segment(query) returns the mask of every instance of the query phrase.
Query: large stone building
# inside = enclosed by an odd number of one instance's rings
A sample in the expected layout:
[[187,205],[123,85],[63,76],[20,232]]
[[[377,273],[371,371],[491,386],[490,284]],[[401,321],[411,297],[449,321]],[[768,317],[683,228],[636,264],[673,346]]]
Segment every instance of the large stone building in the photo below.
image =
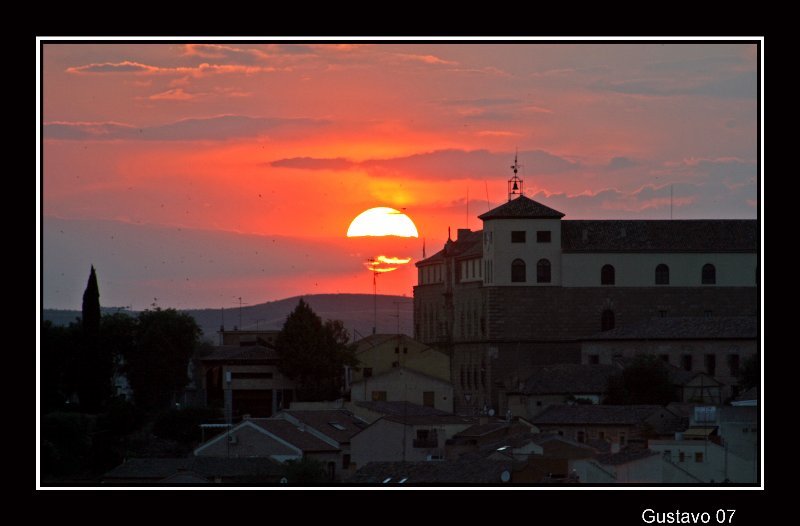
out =
[[479,216],[483,223],[483,230],[459,229],[455,240],[449,239],[441,251],[416,263],[419,283],[414,287],[414,338],[450,353],[456,412],[474,414],[486,408],[506,413],[505,392],[517,390],[535,365],[581,362],[581,340],[597,332],[644,322],[654,317],[758,316],[758,226],[756,220],[563,220],[564,214],[522,195],[521,182],[515,175],[509,182],[509,201]]

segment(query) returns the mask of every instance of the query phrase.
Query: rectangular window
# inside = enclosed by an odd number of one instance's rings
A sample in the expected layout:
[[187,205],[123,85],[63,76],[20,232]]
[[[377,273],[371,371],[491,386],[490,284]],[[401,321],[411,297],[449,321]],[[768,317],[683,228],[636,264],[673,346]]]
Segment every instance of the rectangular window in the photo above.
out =
[[273,379],[273,372],[232,372],[231,375],[232,379]]
[[394,352],[396,353],[394,354],[399,354],[399,347],[395,347]]
[[740,356],[737,354],[729,354],[728,357],[728,364],[731,377],[732,376],[738,376],[740,371]]
[[692,356],[689,354],[685,354],[681,356],[681,367],[686,371],[692,371]]
[[658,356],[663,362],[669,364],[670,360],[669,359],[669,355],[667,354],[662,354]]
[[659,310],[658,313],[659,313],[659,317],[667,317],[667,310]]
[[365,367],[363,371],[363,374],[364,378],[372,377],[373,373],[373,369],[370,367]]
[[681,462],[685,462],[685,453],[682,451],[679,452],[678,461]]
[[578,443],[584,443],[585,441],[585,432],[583,431],[577,431],[576,435],[576,439]]
[[706,354],[704,357],[706,371],[710,376],[714,376],[716,371],[716,354]]
[[551,231],[537,231],[537,242],[540,243],[550,243],[551,241]]
[[526,231],[512,231],[511,234],[511,242],[514,243],[525,243],[526,241]]
[[605,440],[605,432],[603,431],[599,431],[598,434],[598,438],[601,440]]
[[599,355],[597,354],[591,354],[589,355],[588,356],[588,363],[591,364],[599,364]]
[[434,407],[435,401],[435,395],[433,391],[424,391],[423,394],[423,406],[428,407]]
[[372,401],[386,401],[387,399],[387,395],[386,391],[372,391]]
[[351,458],[351,454],[343,454],[342,459],[342,468],[344,469],[348,469],[350,465]]
[[703,453],[701,452],[695,452],[694,456],[696,464],[697,463],[702,463],[703,461]]
[[621,432],[620,434],[619,432],[619,443],[621,447],[626,445],[626,437],[625,433]]

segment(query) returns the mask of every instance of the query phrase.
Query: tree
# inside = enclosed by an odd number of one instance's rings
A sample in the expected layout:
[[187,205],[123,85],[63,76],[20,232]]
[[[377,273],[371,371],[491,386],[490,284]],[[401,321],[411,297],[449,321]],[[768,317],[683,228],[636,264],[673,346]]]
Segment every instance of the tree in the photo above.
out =
[[54,325],[47,319],[42,325],[41,338],[40,370],[41,404],[42,412],[46,414],[51,411],[65,409],[65,404],[72,393],[76,392],[79,367],[78,358],[82,341],[82,328],[80,324],[74,322],[65,327]]
[[755,354],[748,357],[743,361],[739,371],[738,380],[740,391],[744,391],[749,389],[758,385],[760,380],[760,362],[758,354]]
[[135,344],[123,349],[125,364],[123,369],[134,394],[136,405],[146,410],[161,409],[168,406],[174,394],[183,389],[189,380],[187,372],[189,361],[198,342],[201,332],[194,319],[190,316],[172,309],[157,309],[142,311],[138,316],[136,329]]
[[324,323],[302,298],[295,309],[289,315],[281,331],[276,338],[275,347],[280,361],[279,366],[281,372],[296,382],[298,399],[304,401],[332,400],[342,395],[344,365],[355,365],[356,361],[353,346],[348,344],[349,335],[342,322],[337,320],[329,320]]
[[111,394],[111,378],[113,367],[112,356],[101,347],[99,339],[100,327],[100,313],[99,292],[95,270],[92,265],[86,288],[83,295],[81,324],[82,328],[82,336],[81,351],[78,359],[79,369],[77,390],[81,406],[85,410],[92,412],[98,411]]
[[610,377],[604,400],[604,404],[615,405],[624,405],[647,404],[664,405],[678,400],[677,391],[670,378],[669,370],[662,360],[655,356],[641,355],[635,357],[628,366],[619,373]]

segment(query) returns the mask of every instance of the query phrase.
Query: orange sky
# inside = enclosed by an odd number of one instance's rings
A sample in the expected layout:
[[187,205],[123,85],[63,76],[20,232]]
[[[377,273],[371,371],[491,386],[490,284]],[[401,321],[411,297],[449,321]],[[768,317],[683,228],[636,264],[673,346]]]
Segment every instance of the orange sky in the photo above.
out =
[[[503,202],[516,147],[528,195],[575,218],[668,218],[669,186],[673,185],[675,218],[755,217],[757,160],[756,46],[752,44],[411,44],[301,45],[222,42],[193,44],[45,44],[43,51],[43,186],[44,306],[77,309],[91,263],[97,267],[103,306],[221,307],[236,304],[240,295],[249,305],[307,292],[372,292],[372,277],[362,263],[371,251],[344,238],[351,219],[368,208],[383,206],[406,209],[432,255],[447,237],[447,228],[481,228],[477,215]],[[414,267],[379,276],[378,292],[411,295],[415,277]],[[421,238],[409,247],[412,263],[421,256]]]

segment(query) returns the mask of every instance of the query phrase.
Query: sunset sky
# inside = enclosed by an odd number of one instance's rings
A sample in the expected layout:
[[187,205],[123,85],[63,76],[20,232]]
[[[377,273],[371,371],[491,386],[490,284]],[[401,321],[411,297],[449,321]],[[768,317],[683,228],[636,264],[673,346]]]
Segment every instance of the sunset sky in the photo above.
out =
[[449,227],[480,229],[479,214],[507,200],[506,184],[517,147],[526,195],[566,214],[566,219],[607,218],[669,218],[671,184],[675,218],[755,218],[757,209],[757,45],[748,43],[509,44],[378,44],[207,42],[198,44],[45,43],[42,56],[43,184],[43,307],[79,309],[91,263],[97,268],[102,306],[213,308],[238,306],[239,296],[249,305],[301,294],[337,292],[372,292],[372,274],[364,267],[365,258],[377,256],[367,240],[346,238],[349,222],[366,209],[382,206],[403,209],[416,225],[420,237],[399,240],[413,261],[402,269],[378,276],[378,293],[411,295],[424,237],[428,255],[441,248]]

